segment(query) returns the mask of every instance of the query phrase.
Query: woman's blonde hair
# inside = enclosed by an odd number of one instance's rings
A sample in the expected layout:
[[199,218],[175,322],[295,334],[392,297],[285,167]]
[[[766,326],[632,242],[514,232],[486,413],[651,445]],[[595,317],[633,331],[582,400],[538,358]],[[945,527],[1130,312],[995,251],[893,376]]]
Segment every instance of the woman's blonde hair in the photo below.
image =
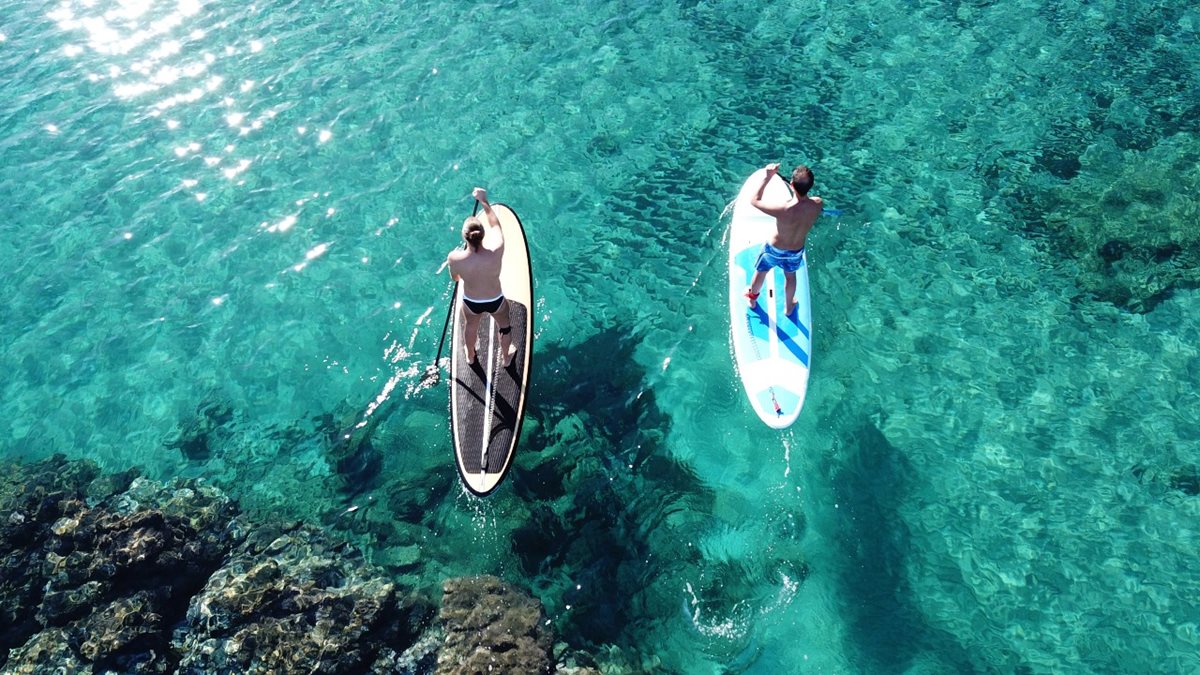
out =
[[462,232],[463,239],[471,246],[472,250],[478,250],[484,238],[484,229],[482,223],[473,216],[467,218],[464,222]]

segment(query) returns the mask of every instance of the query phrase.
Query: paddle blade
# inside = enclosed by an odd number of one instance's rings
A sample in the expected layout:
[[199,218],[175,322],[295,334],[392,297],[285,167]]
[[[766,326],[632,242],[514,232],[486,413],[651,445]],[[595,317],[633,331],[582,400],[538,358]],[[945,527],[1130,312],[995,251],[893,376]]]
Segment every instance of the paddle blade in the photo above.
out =
[[428,366],[421,378],[420,385],[422,388],[436,385],[440,382],[440,369],[439,365],[435,363]]

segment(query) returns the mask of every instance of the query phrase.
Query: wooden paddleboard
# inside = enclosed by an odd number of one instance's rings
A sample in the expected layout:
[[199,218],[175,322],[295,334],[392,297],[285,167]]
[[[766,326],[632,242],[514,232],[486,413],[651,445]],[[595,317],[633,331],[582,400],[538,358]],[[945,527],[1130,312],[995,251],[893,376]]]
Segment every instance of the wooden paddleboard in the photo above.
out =
[[[514,211],[501,203],[492,207],[500,221],[504,240],[501,279],[502,291],[509,302],[512,329],[511,336],[517,350],[509,366],[505,367],[494,317],[485,314],[479,323],[478,335],[468,337],[477,340],[477,361],[473,364],[468,363],[463,349],[462,283],[458,285],[452,301],[454,320],[451,362],[450,401],[451,429],[458,471],[465,486],[472,494],[487,496],[501,483],[511,466],[519,439],[525,408],[533,348],[532,276],[529,252],[522,224]],[[483,247],[494,248],[497,242],[485,237]]]
[[[735,203],[729,237],[729,300],[732,341],[737,373],[742,382],[757,416],[771,428],[781,429],[791,425],[798,417],[806,395],[812,349],[812,320],[807,253],[797,273],[796,312],[791,317],[785,316],[784,273],[776,267],[768,273],[756,307],[751,309],[744,295],[753,278],[756,262],[763,245],[775,234],[775,219],[752,205],[751,201],[763,180],[764,170],[759,169],[743,184]],[[790,198],[790,187],[781,177],[770,181],[764,193],[764,201],[783,202]]]

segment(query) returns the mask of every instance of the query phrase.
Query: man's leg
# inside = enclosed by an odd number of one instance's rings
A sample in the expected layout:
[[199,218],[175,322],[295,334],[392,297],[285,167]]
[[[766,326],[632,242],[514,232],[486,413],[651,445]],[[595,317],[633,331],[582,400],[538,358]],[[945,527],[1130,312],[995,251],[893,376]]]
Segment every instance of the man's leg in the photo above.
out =
[[768,256],[768,250],[766,245],[764,245],[755,263],[755,273],[752,279],[751,285],[747,291],[746,296],[752,309],[757,307],[757,298],[764,283],[767,273],[772,269],[772,264]]
[[750,287],[747,292],[747,297],[751,308],[757,307],[757,297],[764,282],[767,272],[762,270],[756,270]]
[[478,336],[478,332],[481,315],[475,313],[463,306],[462,308],[463,318],[463,342],[468,362],[473,363],[476,359],[476,344]]
[[797,279],[796,272],[784,272],[785,280],[785,316],[791,316],[796,307],[796,301],[795,296],[797,285]]

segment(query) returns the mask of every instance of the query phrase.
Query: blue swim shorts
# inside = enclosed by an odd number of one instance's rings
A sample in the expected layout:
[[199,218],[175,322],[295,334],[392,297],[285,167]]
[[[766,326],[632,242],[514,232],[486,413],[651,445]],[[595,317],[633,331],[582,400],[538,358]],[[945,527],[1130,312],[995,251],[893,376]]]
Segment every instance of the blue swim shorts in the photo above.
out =
[[794,250],[787,250],[779,249],[767,243],[757,259],[755,267],[757,271],[764,272],[774,267],[779,267],[786,273],[796,272],[803,264],[804,249]]

